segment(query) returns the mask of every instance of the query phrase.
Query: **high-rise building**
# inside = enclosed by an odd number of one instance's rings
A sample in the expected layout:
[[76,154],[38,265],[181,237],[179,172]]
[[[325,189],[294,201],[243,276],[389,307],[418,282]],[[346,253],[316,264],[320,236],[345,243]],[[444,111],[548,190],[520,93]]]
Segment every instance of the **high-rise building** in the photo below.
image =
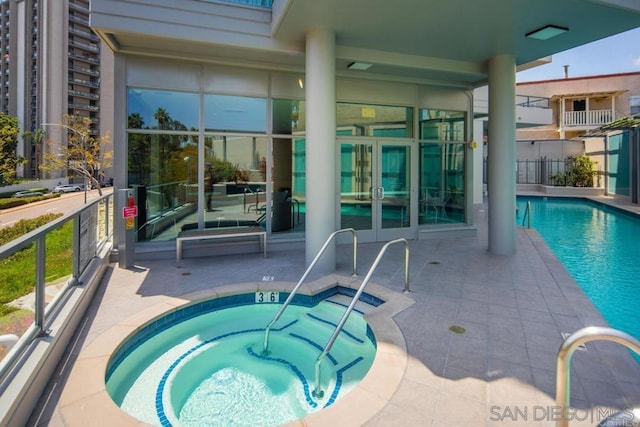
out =
[[[41,128],[43,123],[62,123],[65,114],[92,118],[92,134],[97,137],[100,133],[101,42],[89,27],[89,0],[0,0],[0,49],[2,56],[0,63],[0,86],[1,112],[19,118],[21,133],[17,154],[25,158],[26,162],[18,172],[19,176],[27,178],[40,178],[39,164],[42,160],[42,151],[48,148],[44,145],[35,142],[28,136],[22,137],[22,132],[33,132]],[[48,140],[64,142],[67,130],[60,126],[47,126]]]

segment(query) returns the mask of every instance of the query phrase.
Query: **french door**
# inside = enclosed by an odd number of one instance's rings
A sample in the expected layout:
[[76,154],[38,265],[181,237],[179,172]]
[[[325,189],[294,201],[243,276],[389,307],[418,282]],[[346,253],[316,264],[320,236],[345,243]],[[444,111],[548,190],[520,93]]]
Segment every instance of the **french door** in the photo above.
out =
[[340,191],[339,218],[340,228],[354,228],[358,233],[359,241],[385,241],[403,237],[412,239],[415,233],[411,218],[412,195],[411,186],[411,143],[404,141],[365,139],[338,139],[340,180],[339,185]]

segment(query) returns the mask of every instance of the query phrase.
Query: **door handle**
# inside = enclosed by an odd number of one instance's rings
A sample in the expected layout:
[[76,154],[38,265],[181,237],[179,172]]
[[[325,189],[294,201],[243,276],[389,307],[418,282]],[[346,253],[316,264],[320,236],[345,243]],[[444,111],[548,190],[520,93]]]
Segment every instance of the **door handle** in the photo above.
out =
[[384,188],[382,187],[378,187],[378,199],[382,200],[385,197],[384,192]]

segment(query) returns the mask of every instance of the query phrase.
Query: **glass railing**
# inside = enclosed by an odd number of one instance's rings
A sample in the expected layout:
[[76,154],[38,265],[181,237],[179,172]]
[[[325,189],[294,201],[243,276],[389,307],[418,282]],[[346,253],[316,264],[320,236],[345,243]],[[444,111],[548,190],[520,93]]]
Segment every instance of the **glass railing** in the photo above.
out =
[[111,250],[112,220],[114,215],[113,194],[108,194],[66,215],[40,218],[44,225],[30,231],[27,225],[12,233],[19,237],[8,236],[10,232],[4,229],[0,235],[5,237],[0,245],[0,321],[4,325],[0,338],[14,340],[7,345],[0,345],[0,385],[11,368],[31,342],[45,333],[51,317],[60,311],[67,302],[66,298],[75,286],[80,285],[79,278],[97,255]]
[[516,95],[516,106],[532,108],[541,108],[550,109],[550,99],[544,97],[521,95]]

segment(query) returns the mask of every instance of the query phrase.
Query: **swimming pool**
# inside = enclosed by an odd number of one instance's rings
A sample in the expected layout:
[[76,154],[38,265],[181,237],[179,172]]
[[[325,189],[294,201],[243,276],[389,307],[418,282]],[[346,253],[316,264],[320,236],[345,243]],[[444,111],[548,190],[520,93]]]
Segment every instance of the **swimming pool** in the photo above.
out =
[[640,339],[640,263],[637,258],[640,251],[640,218],[607,205],[586,199],[534,197],[517,197],[518,217],[521,226],[527,201],[531,202],[531,227],[537,231],[611,326]]
[[[203,420],[210,425],[277,425],[300,418],[331,405],[355,387],[371,367],[376,352],[374,335],[361,313],[353,312],[324,363],[322,381],[325,397],[321,399],[313,396],[314,363],[345,309],[350,299],[336,288],[313,298],[299,294],[272,330],[269,355],[261,354],[265,328],[281,304],[255,304],[257,297],[252,294],[238,295],[198,303],[171,313],[147,324],[125,341],[113,355],[107,369],[106,381],[109,394],[120,407],[138,419],[154,425],[202,425]],[[381,300],[368,295],[364,298],[374,305],[381,304]],[[287,297],[285,293],[276,297],[276,301]]]

